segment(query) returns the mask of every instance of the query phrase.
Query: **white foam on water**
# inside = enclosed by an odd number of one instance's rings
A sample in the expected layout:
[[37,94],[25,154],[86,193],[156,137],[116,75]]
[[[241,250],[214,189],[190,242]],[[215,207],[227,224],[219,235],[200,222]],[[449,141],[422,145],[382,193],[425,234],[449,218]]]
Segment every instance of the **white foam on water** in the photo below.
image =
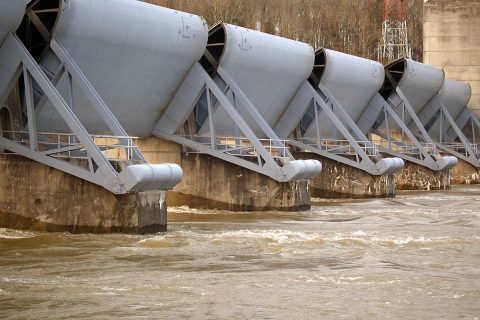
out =
[[32,232],[16,230],[10,229],[0,228],[0,238],[7,239],[17,239],[32,238],[38,235]]
[[372,279],[366,278],[362,276],[327,276],[317,275],[312,277],[300,276],[301,280],[307,283],[315,283],[326,282],[338,285],[381,285],[394,284],[402,281],[395,279],[385,279],[381,278],[377,279]]
[[355,246],[366,247],[370,246],[403,247],[407,246],[426,247],[431,249],[432,246],[438,245],[464,243],[470,241],[466,239],[445,237],[427,237],[423,235],[414,236],[414,235],[399,236],[393,235],[380,235],[376,232],[367,233],[362,230],[357,230],[350,233],[336,233],[332,234],[324,233],[304,232],[278,229],[256,230],[241,229],[215,233],[198,233],[190,231],[175,231],[171,233],[163,235],[158,235],[141,240],[137,243],[147,247],[175,247],[205,243],[213,245],[240,244],[251,244],[252,242],[259,241],[264,243],[268,246],[287,246],[307,243],[311,247],[323,246],[328,244],[346,246]]

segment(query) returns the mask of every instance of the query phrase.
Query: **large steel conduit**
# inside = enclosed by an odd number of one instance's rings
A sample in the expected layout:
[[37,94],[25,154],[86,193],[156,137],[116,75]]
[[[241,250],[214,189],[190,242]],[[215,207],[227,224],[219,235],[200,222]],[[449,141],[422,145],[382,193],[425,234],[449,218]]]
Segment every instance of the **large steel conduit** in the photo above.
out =
[[[310,75],[314,62],[314,51],[308,44],[224,23],[220,23],[211,30],[205,58],[201,61],[206,70],[214,72],[218,68],[222,68],[237,84],[256,108],[259,113],[271,127],[276,123],[301,85]],[[217,135],[235,136],[234,130],[235,126],[223,110],[217,110],[214,115]],[[248,124],[259,138],[266,138],[265,134],[258,125],[252,122]],[[200,130],[199,134],[209,133],[208,121]],[[243,117],[248,119],[248,115],[243,111],[239,112]]]
[[[391,63],[385,67],[385,81],[382,90],[382,94],[386,100],[389,100],[396,107],[403,98],[399,95],[399,90],[405,97],[412,108],[414,113],[418,115],[421,111],[438,93],[442,88],[445,77],[443,69],[408,59],[401,59]],[[413,120],[409,113],[402,111],[398,106],[395,110],[407,126],[411,124]],[[397,126],[393,126],[394,129],[401,129]]]
[[[182,81],[181,72],[186,74],[195,61],[202,55],[207,39],[206,25],[201,18],[129,0],[108,1],[68,0],[46,1],[29,1],[25,12],[25,1],[22,10],[25,17],[20,25],[21,15],[16,23],[4,23],[2,15],[2,43],[0,47],[0,97],[2,101],[13,85],[18,82],[24,94],[25,119],[28,124],[28,146],[1,136],[0,143],[4,148],[104,187],[114,193],[166,189],[171,189],[182,180],[182,169],[176,164],[148,164],[135,146],[129,145],[131,152],[119,166],[124,169],[119,173],[107,159],[90,135],[96,131],[95,124],[102,121],[105,128],[112,130],[122,143],[128,139],[126,135],[150,135],[154,123],[162,110],[162,106],[157,104],[155,92],[174,89],[172,79],[176,74],[177,87]],[[64,142],[47,150],[40,149],[39,139],[48,139],[39,134],[40,129],[47,132],[58,132],[64,130],[75,135],[75,145],[64,147]],[[80,155],[89,158],[89,168],[79,166],[52,156],[63,152],[67,149],[78,150]],[[1,7],[10,4],[10,0],[0,3],[1,14],[11,9],[11,17],[16,16],[20,6]],[[166,35],[155,36],[154,26],[169,30]],[[73,84],[75,94],[74,98],[61,89]],[[123,119],[132,131],[127,133],[115,117]],[[99,95],[100,90],[102,96],[110,99],[108,107]],[[186,52],[167,52],[169,47]],[[167,105],[170,98],[160,95]],[[9,34],[20,24],[15,34]],[[164,54],[163,59],[155,58],[160,54]],[[158,22],[158,12],[163,19]],[[171,98],[175,93],[167,91]],[[88,77],[82,70],[89,71]],[[123,64],[128,60],[134,63]],[[146,64],[156,62],[153,66]]]
[[[314,141],[318,139],[338,139],[336,131],[340,131],[338,127],[343,124],[350,131],[351,137],[343,137],[340,139],[348,139],[353,149],[360,144],[368,145],[369,141],[366,135],[357,127],[356,123],[370,103],[373,97],[377,94],[383,83],[384,75],[384,68],[380,63],[370,60],[326,49],[321,49],[316,52],[314,67],[309,79],[310,84],[317,89],[320,94],[325,96],[326,101],[332,104],[333,119],[323,112],[318,116],[314,106],[310,107],[300,124],[301,130],[305,130],[303,137]],[[399,171],[404,165],[403,159],[397,158],[382,158],[379,154],[371,158],[362,151],[363,159],[359,165],[363,169],[372,174],[387,174]],[[357,141],[350,141],[353,137]]]
[[[456,157],[442,157],[436,148],[431,146],[435,144],[417,115],[435,99],[444,82],[444,74],[443,70],[408,59],[403,58],[389,64],[385,68],[385,80],[380,92],[373,98],[369,106],[362,115],[357,123],[362,132],[367,133],[372,131],[384,138],[388,143],[397,146],[393,149],[389,146],[383,151],[437,171],[453,167],[457,162]],[[401,136],[394,135],[401,132]],[[394,149],[398,148],[403,151]]]
[[[58,16],[49,30],[47,25],[40,34],[43,38],[50,36],[65,48],[98,92],[129,135],[144,137],[150,135],[154,126],[193,64],[201,58],[207,44],[208,32],[206,22],[198,16],[148,4],[140,1],[124,0],[64,0],[59,3],[60,7]],[[75,113],[90,133],[103,133],[105,129],[95,113],[91,112],[86,99],[81,94],[75,94]],[[66,129],[47,103],[39,106],[36,110],[39,130],[57,131],[62,132]],[[38,56],[41,65],[53,75],[60,64],[50,50]],[[61,79],[57,87],[64,97],[68,97],[65,91],[67,79]],[[39,4],[53,1],[39,0]]]
[[[431,118],[425,126],[431,136],[438,142],[437,146],[441,149],[471,164],[476,167],[480,167],[480,163],[476,141],[476,134],[480,127],[476,119],[472,118],[472,114],[467,105],[471,97],[471,88],[469,84],[464,82],[449,79],[445,79],[444,84],[436,100],[431,103],[420,115],[427,119]],[[471,131],[471,136],[462,131],[464,128]],[[472,127],[467,129],[466,125],[470,120]]]
[[13,32],[17,29],[20,24],[25,13],[26,6],[27,0],[2,0],[0,3],[0,46],[8,33]]
[[[467,121],[461,121],[461,119],[458,119],[460,115],[468,105],[472,94],[470,84],[460,81],[450,79],[446,79],[443,86],[438,96],[440,100],[446,108],[454,120],[459,120],[456,124],[461,129],[463,129]],[[440,121],[437,120],[430,130],[432,136],[439,142]],[[442,124],[445,127],[441,130],[448,133],[452,126],[447,121]],[[453,136],[446,133],[447,142],[455,142],[448,139]]]
[[[15,31],[21,23],[26,9],[27,0],[0,0],[0,49],[8,34]],[[0,103],[6,99],[11,89],[11,85],[8,81],[9,78],[18,71],[11,67],[5,59],[0,59]]]
[[[384,67],[378,62],[347,54],[327,49],[319,49],[315,55],[315,64],[309,80],[313,86],[323,88],[333,95],[353,121],[357,121],[373,97],[381,89],[384,79]],[[320,131],[322,138],[333,138],[332,126],[328,118],[320,117]],[[307,137],[316,137],[316,133],[315,124],[311,124],[304,135]]]

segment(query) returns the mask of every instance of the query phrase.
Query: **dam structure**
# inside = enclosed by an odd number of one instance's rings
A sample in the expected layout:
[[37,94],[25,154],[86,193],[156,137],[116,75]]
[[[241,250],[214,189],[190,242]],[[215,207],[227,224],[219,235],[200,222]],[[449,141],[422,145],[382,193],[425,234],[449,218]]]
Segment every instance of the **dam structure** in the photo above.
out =
[[441,154],[434,141],[418,118],[418,113],[439,93],[444,81],[444,75],[443,70],[408,59],[402,58],[385,66],[385,79],[381,89],[371,101],[369,109],[359,118],[358,125],[363,132],[370,132],[371,138],[379,145],[379,149],[384,153],[397,156],[407,161],[405,168],[397,177],[397,188],[402,189],[450,189],[450,171],[458,162],[457,158],[449,154]]
[[467,83],[446,78],[442,88],[438,95],[419,113],[419,117],[428,132],[436,142],[436,146],[443,152],[451,154],[458,158],[460,162],[460,166],[453,173],[452,178],[456,183],[479,182],[478,172],[480,167],[480,152],[478,148],[478,140],[480,127],[480,123],[468,105],[470,99],[472,95],[471,86]]
[[[377,62],[326,49],[316,51],[314,65],[308,79],[304,80],[302,85],[273,129],[282,139],[289,139],[290,145],[306,155],[315,154],[329,160],[329,171],[313,181],[310,186],[312,194],[318,197],[332,195],[347,197],[380,197],[393,196],[395,189],[394,174],[402,169],[404,164],[402,159],[395,157],[384,158],[377,148],[359,128],[356,122],[380,88],[383,82],[383,66]],[[345,182],[338,184],[338,176],[344,177]]]
[[[0,159],[0,227],[79,232],[128,232],[147,233],[167,230],[167,205],[237,211],[298,211],[310,209],[311,197],[392,197],[397,189],[422,190],[449,189],[451,180],[460,183],[478,181],[478,143],[479,122],[468,107],[472,88],[463,82],[446,79],[442,69],[408,59],[401,59],[384,67],[377,62],[324,48],[316,51],[308,44],[222,22],[208,28],[206,21],[199,16],[132,0],[43,0],[29,1],[5,0],[0,5]],[[460,161],[459,169],[452,169]]]
[[[309,207],[308,181],[321,172],[322,168],[320,161],[311,159],[296,160],[290,151],[288,144],[277,136],[272,127],[313,67],[313,50],[308,44],[225,23],[219,23],[211,28],[203,57],[192,68],[167,109],[155,127],[153,135],[165,140],[172,141],[187,148],[182,157],[182,168],[187,167],[191,175],[186,174],[184,182],[170,194],[176,205],[192,205],[192,199],[203,204],[233,210],[255,210],[264,209],[295,210]],[[215,158],[220,159],[221,167],[229,164],[221,175],[211,174],[220,168],[208,165]]]
[[[9,153],[2,155],[1,225],[18,227],[35,224],[40,228],[106,231],[119,230],[146,232],[166,230],[165,190],[171,189],[182,180],[182,169],[176,164],[149,164],[136,145],[134,135],[142,136],[150,132],[165,97],[153,91],[158,89],[150,83],[163,83],[163,90],[169,92],[180,83],[182,68],[186,74],[195,59],[201,55],[206,37],[206,26],[201,18],[185,14],[185,19],[192,19],[192,25],[204,32],[204,39],[176,44],[191,47],[184,56],[178,55],[170,39],[171,61],[163,64],[155,63],[158,54],[165,51],[166,41],[159,41],[155,47],[147,33],[159,28],[172,28],[174,11],[134,1],[103,1],[29,1],[8,0],[1,3],[1,10],[9,19],[2,24],[0,55],[0,83],[1,103],[8,102],[7,108],[2,109],[2,134],[0,146]],[[162,77],[162,71],[168,71],[173,63],[177,67],[170,77]],[[129,64],[136,51],[143,52],[138,63]],[[143,20],[142,24],[125,24],[126,19]],[[159,68],[153,73],[152,65]]]

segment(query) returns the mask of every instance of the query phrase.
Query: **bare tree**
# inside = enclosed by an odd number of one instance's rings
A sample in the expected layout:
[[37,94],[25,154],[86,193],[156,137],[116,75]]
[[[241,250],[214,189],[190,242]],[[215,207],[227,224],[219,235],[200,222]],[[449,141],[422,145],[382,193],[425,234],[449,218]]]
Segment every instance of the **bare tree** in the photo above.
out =
[[[222,21],[309,43],[316,49],[324,47],[376,60],[378,47],[381,37],[381,28],[383,12],[383,0],[234,0],[145,0],[146,2],[196,14],[204,17],[210,25]],[[411,44],[413,59],[421,60],[423,49],[423,37],[422,20],[423,0],[409,0],[408,9],[408,20],[409,40]]]

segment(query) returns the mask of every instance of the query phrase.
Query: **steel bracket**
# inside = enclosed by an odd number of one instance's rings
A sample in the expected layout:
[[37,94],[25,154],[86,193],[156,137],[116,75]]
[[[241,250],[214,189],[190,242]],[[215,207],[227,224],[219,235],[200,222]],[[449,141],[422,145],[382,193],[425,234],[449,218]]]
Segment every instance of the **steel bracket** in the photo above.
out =
[[[18,71],[11,74],[9,79],[1,79],[9,84],[5,87],[11,89],[22,72],[25,89],[25,100],[27,112],[28,134],[27,146],[23,144],[5,137],[0,137],[0,146],[6,149],[103,187],[116,194],[120,194],[136,191],[171,189],[181,180],[182,172],[179,166],[174,164],[154,165],[148,164],[136,146],[134,146],[126,161],[119,165],[124,169],[119,173],[109,161],[95,141],[76,116],[74,111],[73,90],[72,83],[77,84],[108,128],[117,136],[122,143],[128,140],[127,134],[77,65],[60,43],[55,40],[51,40],[51,48],[60,60],[61,65],[53,79],[55,83],[63,76],[67,76],[69,85],[69,104],[63,97],[41,67],[33,58],[20,40],[14,33],[10,33],[0,48],[0,56],[13,54],[21,58],[8,68]],[[42,91],[44,96],[51,104],[65,122],[78,142],[76,148],[60,147],[56,149],[45,150],[39,147],[39,139],[48,139],[40,134],[36,129],[35,108],[33,96],[33,81]],[[54,155],[67,151],[77,151],[81,149],[86,156],[89,164],[88,168],[75,164],[71,161],[64,161]],[[9,92],[0,92],[1,105]]]
[[[315,88],[306,80],[296,95],[302,95],[302,98],[294,98],[290,104],[289,109],[303,110],[297,122],[297,127],[301,119],[307,111],[309,105],[313,105],[315,109],[315,115],[314,124],[316,128],[317,135],[316,139],[311,139],[313,143],[306,143],[301,140],[293,138],[288,142],[293,146],[311,152],[365,171],[373,175],[380,175],[393,173],[403,169],[403,160],[396,158],[385,159],[378,153],[376,147],[363,133],[358,127],[335,97],[325,87],[320,84],[318,88]],[[347,141],[350,147],[355,152],[353,159],[345,155],[333,152],[322,147],[321,140],[319,123],[320,115],[326,116]],[[278,133],[283,132],[284,136],[293,134],[282,129],[284,121],[289,122],[287,119],[281,119],[275,128]],[[288,108],[284,115],[284,117],[291,117]],[[363,141],[366,146],[361,146],[359,141]]]
[[[270,177],[276,181],[283,182],[294,180],[306,180],[311,179],[321,171],[321,163],[315,160],[295,160],[287,148],[281,141],[259,113],[248,98],[226,71],[218,67],[217,74],[227,86],[222,90],[200,64],[195,63],[169,106],[155,128],[153,134],[161,138],[178,143],[192,149],[196,152],[207,154]],[[210,137],[198,137],[195,132],[187,134],[181,133],[192,113],[200,98],[205,93],[207,97],[208,120],[210,132]],[[216,108],[222,108],[228,115],[240,132],[236,137],[231,138],[237,142],[233,147],[220,142],[216,132],[215,123],[213,113]],[[266,146],[263,140],[259,139],[239,112],[240,108],[248,114],[264,132],[271,146]],[[248,141],[248,146],[243,147],[244,141]]]

